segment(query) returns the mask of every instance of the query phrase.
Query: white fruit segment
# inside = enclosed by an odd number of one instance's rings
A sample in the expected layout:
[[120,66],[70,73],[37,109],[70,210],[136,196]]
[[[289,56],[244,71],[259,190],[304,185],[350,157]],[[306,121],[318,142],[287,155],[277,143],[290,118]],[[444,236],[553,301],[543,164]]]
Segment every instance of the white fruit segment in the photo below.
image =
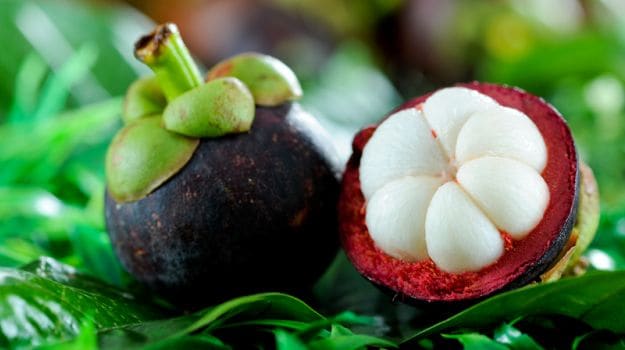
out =
[[500,156],[515,159],[525,163],[541,173],[547,163],[546,148],[543,138],[535,124],[523,113],[511,108],[503,107],[474,113],[463,126],[458,136],[455,155],[458,162],[464,162],[484,156]]
[[408,261],[428,259],[425,242],[425,217],[431,198],[442,183],[441,179],[428,176],[408,176],[392,181],[376,191],[368,203],[366,217],[366,224],[371,236],[381,250],[396,258]]
[[452,273],[480,270],[498,260],[504,252],[501,231],[508,233],[512,239],[522,239],[540,222],[549,203],[549,189],[541,174],[547,163],[547,151],[543,137],[533,121],[520,111],[501,106],[491,98],[471,89],[454,87],[437,91],[426,100],[420,109],[411,108],[397,112],[381,123],[363,149],[359,171],[362,192],[366,200],[366,225],[375,244],[388,255],[406,261],[418,261],[431,258],[439,269]]
[[422,109],[426,119],[430,126],[436,133],[445,152],[451,158],[456,147],[456,140],[461,128],[473,113],[493,107],[499,106],[493,99],[474,90],[458,87],[452,87],[439,90],[428,98],[424,103]]
[[498,228],[508,233],[515,239],[522,239],[540,222],[549,201],[549,190],[544,180],[534,168],[516,160],[498,157],[483,157],[463,164],[457,172],[457,181]]
[[425,226],[426,233],[425,237],[428,254],[440,269],[447,272],[455,273],[478,270],[496,261],[504,251],[503,241],[497,229],[455,182],[448,182],[437,190],[432,199],[427,212]]
[[394,114],[381,124],[368,142],[363,151],[360,168],[360,179],[363,193],[368,200],[374,192],[390,181],[409,175],[438,175],[446,169],[448,163],[445,157],[433,136],[429,127],[420,112],[412,108]]

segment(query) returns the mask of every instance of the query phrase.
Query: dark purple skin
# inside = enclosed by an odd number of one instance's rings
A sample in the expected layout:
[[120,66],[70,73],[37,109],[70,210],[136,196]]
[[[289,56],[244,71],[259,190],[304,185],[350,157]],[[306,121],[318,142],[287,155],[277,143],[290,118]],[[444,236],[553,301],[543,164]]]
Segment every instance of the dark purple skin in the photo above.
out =
[[188,306],[195,306],[243,294],[264,291],[298,292],[310,288],[337,253],[338,243],[336,206],[339,190],[337,162],[331,142],[314,121],[294,103],[272,108],[257,107],[254,123],[249,133],[202,140],[189,163],[177,174],[145,198],[129,203],[116,203],[107,193],[106,204],[106,223],[115,250],[123,265],[133,276],[176,304]]

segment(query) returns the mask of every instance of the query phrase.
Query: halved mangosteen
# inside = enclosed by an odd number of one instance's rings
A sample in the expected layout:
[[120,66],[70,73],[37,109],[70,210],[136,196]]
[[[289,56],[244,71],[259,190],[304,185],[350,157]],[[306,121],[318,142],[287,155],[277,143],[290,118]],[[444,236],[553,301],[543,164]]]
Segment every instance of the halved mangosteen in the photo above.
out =
[[128,92],[124,113],[126,124],[113,140],[107,155],[106,166],[107,177],[106,222],[114,248],[123,265],[133,276],[176,304],[194,307],[237,295],[261,291],[306,292],[330,263],[338,248],[336,204],[339,192],[338,166],[331,141],[317,121],[293,101],[301,96],[301,88],[293,72],[277,59],[261,54],[243,54],[226,60],[209,71],[207,82],[203,82],[173,24],[157,26],[154,32],[138,41],[135,54],[157,74],[154,78],[135,84]]
[[[376,285],[394,294],[397,299],[409,302],[468,302],[535,281],[565,255],[565,247],[571,248],[571,232],[576,220],[579,192],[580,165],[570,130],[559,113],[542,99],[515,88],[483,83],[470,83],[442,89],[406,102],[377,125],[363,130],[354,138],[353,151],[344,175],[339,206],[340,235],[346,254],[359,272]],[[593,235],[596,226],[594,218],[584,233],[585,239]],[[591,215],[597,215],[598,203],[588,200]],[[596,187],[592,173],[588,171],[589,180]]]

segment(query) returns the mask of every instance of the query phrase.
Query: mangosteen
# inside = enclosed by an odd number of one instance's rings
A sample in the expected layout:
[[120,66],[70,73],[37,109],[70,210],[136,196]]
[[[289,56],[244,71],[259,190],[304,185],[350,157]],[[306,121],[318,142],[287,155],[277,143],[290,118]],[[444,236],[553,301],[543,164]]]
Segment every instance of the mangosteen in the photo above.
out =
[[[138,280],[177,304],[192,307],[247,293],[266,291],[306,292],[330,263],[338,249],[336,205],[340,188],[338,180],[339,168],[331,140],[313,117],[293,101],[301,96],[301,88],[293,72],[276,58],[254,53],[239,55],[219,63],[208,73],[207,82],[203,82],[174,25],[166,23],[137,42],[135,55],[156,73],[152,83],[138,83],[130,89],[124,111],[126,125],[113,140],[107,155],[106,224],[115,250],[124,267]],[[161,111],[155,111],[156,107],[164,97],[167,102]]]
[[557,278],[587,246],[597,228],[598,208],[596,185],[590,169],[584,167],[582,192],[580,189],[580,163],[571,133],[565,121],[555,109],[540,98],[515,88],[483,83],[470,83],[442,89],[408,101],[389,115],[379,125],[363,129],[354,139],[353,152],[344,175],[339,206],[340,235],[346,254],[359,272],[371,282],[406,302],[443,304],[466,303],[535,281]]

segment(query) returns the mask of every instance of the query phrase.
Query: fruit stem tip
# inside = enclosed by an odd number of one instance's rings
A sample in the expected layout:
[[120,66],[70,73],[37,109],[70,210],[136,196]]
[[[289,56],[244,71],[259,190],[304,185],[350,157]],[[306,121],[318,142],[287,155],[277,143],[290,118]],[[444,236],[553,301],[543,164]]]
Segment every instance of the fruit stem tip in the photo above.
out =
[[202,79],[199,70],[184,43],[176,25],[172,23],[165,23],[159,25],[150,33],[140,38],[135,44],[135,49],[134,53],[136,58],[151,68],[155,74],[168,101],[172,100],[181,94],[189,90],[202,84]]

